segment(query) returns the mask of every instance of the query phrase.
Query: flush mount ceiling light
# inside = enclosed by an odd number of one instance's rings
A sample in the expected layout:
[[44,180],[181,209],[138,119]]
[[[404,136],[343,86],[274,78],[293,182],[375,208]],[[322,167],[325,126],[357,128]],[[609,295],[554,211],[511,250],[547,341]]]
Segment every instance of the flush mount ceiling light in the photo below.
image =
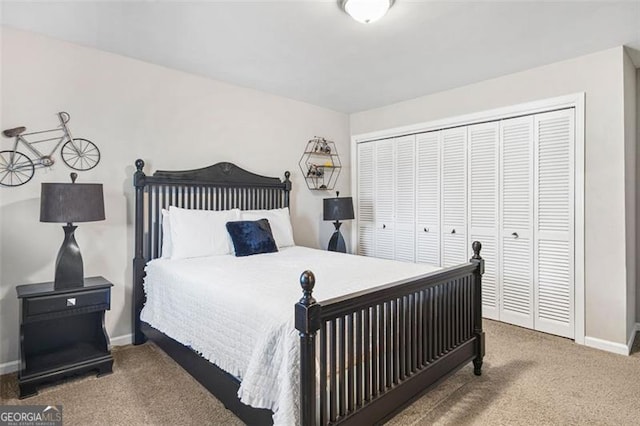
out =
[[394,0],[341,0],[341,6],[344,11],[357,21],[365,24],[374,22],[383,17],[394,2]]

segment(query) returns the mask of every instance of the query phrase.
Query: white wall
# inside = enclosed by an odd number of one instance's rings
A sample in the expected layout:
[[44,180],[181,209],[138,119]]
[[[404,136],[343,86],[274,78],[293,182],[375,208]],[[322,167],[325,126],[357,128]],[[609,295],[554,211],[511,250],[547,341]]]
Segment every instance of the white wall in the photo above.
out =
[[[313,247],[326,247],[333,225],[322,221],[322,199],[329,193],[308,190],[297,165],[308,138],[318,135],[335,141],[345,167],[336,188],[348,196],[350,185],[348,116],[300,102],[199,77],[119,56],[47,38],[26,32],[2,28],[2,128],[25,125],[31,130],[51,128],[57,124],[56,112],[64,110],[71,114],[70,126],[74,136],[93,140],[102,152],[102,161],[95,170],[80,173],[79,182],[100,182],[104,184],[106,221],[80,224],[76,234],[84,258],[85,274],[103,275],[114,283],[111,311],[107,315],[107,328],[112,337],[130,333],[131,270],[133,238],[132,229],[132,177],[135,159],[142,158],[147,162],[146,171],[199,168],[221,161],[229,161],[254,172],[269,176],[283,176],[285,169],[292,172],[293,189],[291,209],[296,243]],[[0,364],[18,359],[18,302],[15,295],[15,285],[53,280],[55,258],[63,237],[61,226],[38,222],[40,182],[67,181],[70,170],[60,162],[50,170],[37,170],[34,179],[22,187],[0,189],[0,230],[2,254],[0,264]],[[9,148],[10,140],[2,139],[3,149]]]
[[625,159],[623,79],[623,47],[612,49],[451,90],[351,115],[351,133],[354,135],[424,122],[580,92],[586,92],[585,165],[585,225],[586,335],[592,337],[627,345],[627,293],[625,205]]
[[636,69],[626,49],[623,56],[623,88],[625,163],[625,188],[626,242],[627,290],[626,301],[627,305],[626,312],[626,332],[629,340],[635,338],[636,310],[636,273],[637,267],[636,252],[637,218],[636,205],[637,201],[636,166],[637,147],[636,142],[637,131],[636,126],[637,119],[636,106]]

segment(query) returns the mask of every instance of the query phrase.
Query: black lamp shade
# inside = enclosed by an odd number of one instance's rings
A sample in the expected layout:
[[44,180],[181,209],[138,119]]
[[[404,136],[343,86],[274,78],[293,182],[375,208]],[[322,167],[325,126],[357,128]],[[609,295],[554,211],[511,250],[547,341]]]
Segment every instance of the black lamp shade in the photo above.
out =
[[354,219],[354,213],[352,197],[337,197],[335,198],[327,198],[323,200],[323,220],[347,220]]
[[72,223],[77,222],[99,221],[105,219],[103,192],[103,184],[78,184],[74,182],[78,175],[72,172],[71,177],[73,183],[42,183],[41,191],[40,222],[67,223],[63,228],[66,236],[58,253],[56,261],[54,286],[55,290],[82,287],[84,282],[84,274],[82,256],[74,235],[77,227]]
[[98,221],[105,219],[103,188],[103,184],[73,183],[42,183],[41,192],[40,222],[68,223]]

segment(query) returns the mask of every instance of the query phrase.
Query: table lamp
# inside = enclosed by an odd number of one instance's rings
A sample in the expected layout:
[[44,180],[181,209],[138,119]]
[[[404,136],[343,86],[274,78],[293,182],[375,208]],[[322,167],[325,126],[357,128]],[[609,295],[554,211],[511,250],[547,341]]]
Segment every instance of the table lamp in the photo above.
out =
[[328,250],[331,251],[346,253],[346,247],[344,238],[340,232],[341,220],[349,220],[354,219],[354,213],[352,197],[339,197],[339,192],[336,192],[336,197],[323,199],[323,220],[334,220],[335,230],[329,242]]
[[72,224],[76,222],[100,221],[105,219],[103,191],[103,184],[76,184],[77,173],[71,173],[71,183],[42,183],[41,190],[40,222],[67,223],[63,227],[65,236],[56,261],[54,286],[55,290],[80,287],[84,286],[83,262],[79,247],[75,239],[74,233],[77,227]]

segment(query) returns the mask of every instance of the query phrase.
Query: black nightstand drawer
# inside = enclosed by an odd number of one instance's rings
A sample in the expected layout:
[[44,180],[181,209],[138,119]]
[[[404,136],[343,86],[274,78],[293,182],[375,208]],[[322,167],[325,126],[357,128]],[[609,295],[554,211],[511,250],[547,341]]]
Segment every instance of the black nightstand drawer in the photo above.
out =
[[24,306],[26,315],[30,316],[55,312],[71,311],[75,309],[93,306],[100,306],[104,309],[110,309],[110,289],[107,288],[93,290],[69,293],[64,294],[29,298],[24,299]]

